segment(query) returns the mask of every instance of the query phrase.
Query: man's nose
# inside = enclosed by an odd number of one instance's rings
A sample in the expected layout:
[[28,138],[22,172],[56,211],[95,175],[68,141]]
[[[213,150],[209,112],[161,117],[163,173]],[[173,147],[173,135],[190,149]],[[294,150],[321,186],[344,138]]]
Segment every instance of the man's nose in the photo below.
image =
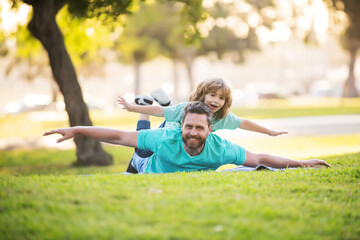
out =
[[196,136],[197,134],[197,132],[196,128],[192,128],[190,132],[191,137],[192,136]]

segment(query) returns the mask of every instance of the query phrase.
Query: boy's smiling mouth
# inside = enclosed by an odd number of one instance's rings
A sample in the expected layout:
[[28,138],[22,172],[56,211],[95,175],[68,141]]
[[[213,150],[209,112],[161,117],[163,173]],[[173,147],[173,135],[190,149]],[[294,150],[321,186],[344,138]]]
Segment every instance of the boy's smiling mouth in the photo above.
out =
[[211,106],[208,106],[212,109],[217,109],[218,107],[218,105],[212,104],[208,104]]

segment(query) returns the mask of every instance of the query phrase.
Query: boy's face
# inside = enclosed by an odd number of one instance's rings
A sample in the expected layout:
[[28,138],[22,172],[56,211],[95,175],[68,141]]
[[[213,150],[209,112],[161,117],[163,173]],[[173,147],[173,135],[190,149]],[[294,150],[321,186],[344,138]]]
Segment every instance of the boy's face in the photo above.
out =
[[224,93],[222,89],[218,89],[217,91],[208,93],[205,95],[204,102],[208,107],[212,110],[213,114],[220,110],[224,105],[226,99]]
[[188,150],[192,152],[194,151],[198,151],[200,153],[202,149],[203,148],[207,137],[210,133],[212,128],[212,124],[209,127],[206,114],[188,113],[187,113],[183,121],[181,126],[182,132],[182,137],[185,149],[189,154]]

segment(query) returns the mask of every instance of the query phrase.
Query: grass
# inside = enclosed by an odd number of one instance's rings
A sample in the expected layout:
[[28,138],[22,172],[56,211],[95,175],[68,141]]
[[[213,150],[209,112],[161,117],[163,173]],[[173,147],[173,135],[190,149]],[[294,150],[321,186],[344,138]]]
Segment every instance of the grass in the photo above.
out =
[[0,176],[0,239],[249,239],[360,239],[360,154],[346,154],[325,158],[334,167],[327,169],[300,169],[277,172],[239,172],[233,173],[201,172],[149,175],[134,175],[130,176],[111,174],[96,174],[88,176],[78,175],[58,175]]
[[106,151],[114,157],[114,165],[103,167],[98,167],[94,166],[90,167],[83,167],[73,166],[76,159],[75,150],[44,149],[28,150],[20,150],[0,151],[0,175],[30,175],[34,174],[41,175],[48,174],[63,175],[86,174],[106,173],[110,174],[124,172],[133,153],[133,149],[122,147],[106,147]]

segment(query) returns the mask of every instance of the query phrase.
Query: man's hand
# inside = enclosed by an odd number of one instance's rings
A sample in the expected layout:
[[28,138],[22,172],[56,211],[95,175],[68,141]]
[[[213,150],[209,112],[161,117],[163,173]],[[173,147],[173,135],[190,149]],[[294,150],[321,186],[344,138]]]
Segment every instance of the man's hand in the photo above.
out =
[[76,133],[75,129],[73,128],[60,128],[62,129],[51,130],[44,133],[43,132],[43,136],[46,136],[54,134],[61,134],[62,136],[62,138],[60,138],[55,142],[59,143],[65,140],[67,140],[74,137]]
[[312,159],[304,161],[304,167],[320,167],[327,166],[325,167],[330,167],[332,166],[323,160],[315,159]]

